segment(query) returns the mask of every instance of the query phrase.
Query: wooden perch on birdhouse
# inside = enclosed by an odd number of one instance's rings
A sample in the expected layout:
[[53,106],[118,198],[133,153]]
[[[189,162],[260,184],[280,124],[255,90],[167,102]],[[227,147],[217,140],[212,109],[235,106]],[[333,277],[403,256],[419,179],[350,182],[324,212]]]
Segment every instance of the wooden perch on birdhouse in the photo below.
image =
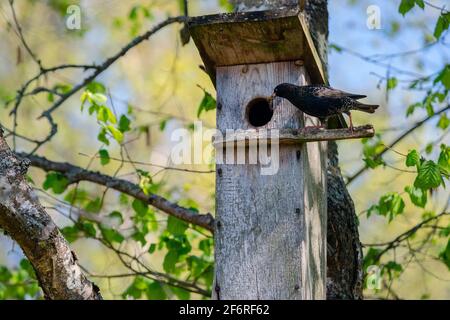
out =
[[248,146],[253,140],[253,142],[273,144],[299,144],[307,142],[356,139],[374,137],[374,129],[372,125],[353,127],[353,132],[350,128],[338,129],[329,129],[308,127],[299,129],[282,129],[278,131],[278,137],[272,134],[273,130],[256,130],[258,129],[236,131],[232,133],[228,133],[224,138],[220,137],[214,137],[213,140],[214,147],[218,148],[227,146],[234,143],[241,146]]

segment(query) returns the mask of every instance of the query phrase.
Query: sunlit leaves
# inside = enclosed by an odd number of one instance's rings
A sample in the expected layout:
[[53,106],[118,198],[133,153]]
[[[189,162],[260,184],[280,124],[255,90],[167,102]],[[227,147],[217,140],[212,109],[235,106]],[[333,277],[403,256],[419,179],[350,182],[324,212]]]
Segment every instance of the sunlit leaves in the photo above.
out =
[[166,289],[165,291],[163,287],[168,287],[156,281],[144,278],[143,276],[137,276],[131,284],[122,295],[124,299],[131,298],[137,299],[144,298],[151,300],[162,300],[167,299]]
[[197,115],[197,117],[200,117],[201,114],[208,111],[213,110],[216,108],[216,101],[209,92],[208,93],[205,89],[201,89],[204,91],[204,96],[198,108]]
[[[130,29],[130,33],[132,36],[136,36],[138,34],[142,27],[145,20],[152,20],[154,17],[152,12],[150,8],[150,6],[141,5],[137,5],[133,6],[129,12],[128,16],[128,20],[131,25]],[[118,18],[115,19],[115,23],[117,26],[119,22],[120,26],[123,22]]]
[[110,143],[107,135],[107,131],[106,128],[102,128],[99,133],[97,137],[98,140],[106,145],[109,145]]
[[124,237],[121,233],[114,229],[107,226],[101,225],[99,225],[100,230],[103,237],[107,242],[112,243],[121,243],[124,241]]
[[106,149],[102,149],[98,151],[100,152],[99,153],[100,161],[102,165],[107,165],[110,161],[110,157],[108,151]]
[[389,222],[390,222],[399,214],[403,213],[405,206],[404,200],[402,198],[397,192],[389,192],[381,197],[377,205],[370,207],[367,213],[368,218],[371,214],[375,214],[387,217]]
[[389,77],[391,78],[388,78],[387,83],[387,90],[391,90],[395,88],[396,88],[396,87],[398,83],[398,82],[397,78],[393,77]]
[[440,254],[439,257],[441,260],[448,268],[450,271],[450,239],[449,239],[445,248]]
[[409,153],[407,155],[405,163],[407,167],[418,166],[420,163],[420,156],[416,149],[409,151]]
[[450,25],[450,12],[442,12],[436,24],[434,32],[434,35],[436,39],[439,39],[444,31],[448,29]]
[[444,176],[448,177],[450,174],[450,147],[444,144],[441,145],[441,151],[438,160],[438,164]]
[[108,125],[107,127],[106,125],[106,129],[118,143],[122,143],[124,138],[123,133],[119,130],[113,126],[112,125]]
[[123,142],[124,137],[124,133],[131,130],[131,120],[126,116],[122,114],[118,123],[117,118],[113,111],[106,105],[107,101],[107,98],[104,93],[106,90],[102,84],[94,82],[87,86],[85,91],[82,94],[80,99],[82,103],[81,110],[83,110],[86,103],[90,104],[88,111],[90,115],[95,114],[98,122],[101,127],[100,131],[97,137],[98,140],[108,146],[110,138],[116,140],[119,144]]
[[[446,65],[434,80],[434,84],[441,82],[444,86],[445,88],[450,90],[450,65]],[[450,15],[449,18],[450,20]]]
[[418,174],[414,182],[414,186],[417,188],[425,189],[425,190],[439,187],[443,181],[439,167],[436,163],[431,160],[427,160],[422,163],[418,168]]
[[448,128],[450,124],[450,120],[447,115],[446,113],[442,113],[440,117],[437,125],[440,129],[444,130]]
[[417,206],[423,208],[424,208],[427,202],[427,193],[426,191],[419,188],[417,188],[413,186],[409,186],[405,187],[405,190],[408,194],[412,203]]
[[123,115],[120,117],[119,124],[119,130],[123,133],[127,132],[131,130],[130,124],[131,122],[129,118],[127,116]]
[[42,294],[35,276],[34,270],[29,261],[25,259],[22,259],[17,268],[8,268],[5,266],[0,266],[0,300],[15,299],[22,300],[27,298],[30,299],[37,299],[42,298]]
[[388,263],[384,264],[382,270],[382,274],[386,274],[390,280],[391,280],[396,277],[397,277],[402,273],[403,269],[402,265],[394,261],[389,261]]
[[43,185],[44,190],[48,190],[50,189],[56,194],[62,194],[66,189],[69,184],[69,180],[63,175],[60,173],[55,172],[51,172],[49,173],[48,173],[44,182]]
[[423,9],[424,8],[424,4],[423,0],[402,0],[398,9],[399,13],[400,13],[403,15],[404,15],[412,9],[416,4],[421,8]]
[[385,147],[379,135],[376,135],[376,137],[372,139],[362,139],[363,147],[363,153],[364,157],[363,160],[369,168],[375,168],[380,165],[384,164],[384,162],[380,156],[379,155],[384,149]]
[[187,223],[172,216],[169,216],[168,220],[167,221],[167,231],[172,234],[175,235],[183,235],[187,229],[188,228],[188,224]]
[[366,270],[367,270],[368,267],[372,265],[376,265],[380,262],[379,261],[381,250],[376,248],[370,247],[369,248],[367,252],[364,256],[363,265],[363,269]]

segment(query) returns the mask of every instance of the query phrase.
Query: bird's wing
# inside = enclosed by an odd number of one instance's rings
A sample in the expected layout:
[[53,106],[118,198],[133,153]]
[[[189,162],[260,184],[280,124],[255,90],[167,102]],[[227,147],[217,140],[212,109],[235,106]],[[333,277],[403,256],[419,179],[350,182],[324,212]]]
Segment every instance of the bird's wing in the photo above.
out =
[[334,99],[340,98],[349,97],[353,99],[361,99],[366,97],[366,95],[353,94],[326,86],[322,86],[322,87],[317,88],[313,94],[319,97],[330,98],[336,98]]

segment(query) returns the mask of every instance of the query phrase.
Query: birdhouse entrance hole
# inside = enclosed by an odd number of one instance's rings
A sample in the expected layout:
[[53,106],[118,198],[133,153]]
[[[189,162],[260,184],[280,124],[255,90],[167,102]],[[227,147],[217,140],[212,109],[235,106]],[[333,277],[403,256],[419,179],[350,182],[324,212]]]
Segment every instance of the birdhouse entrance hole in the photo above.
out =
[[247,106],[246,113],[248,122],[254,127],[260,127],[266,125],[271,119],[273,115],[273,110],[269,101],[265,98],[256,98],[250,101]]

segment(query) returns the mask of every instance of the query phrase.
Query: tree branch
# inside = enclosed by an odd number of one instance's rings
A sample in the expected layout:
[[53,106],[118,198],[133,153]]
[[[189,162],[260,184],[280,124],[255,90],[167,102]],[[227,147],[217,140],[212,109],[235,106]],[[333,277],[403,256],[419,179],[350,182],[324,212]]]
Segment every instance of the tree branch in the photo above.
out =
[[184,221],[204,228],[212,232],[214,231],[214,219],[210,213],[204,214],[199,214],[192,210],[187,209],[169,201],[161,196],[154,194],[146,195],[139,186],[127,180],[116,178],[97,172],[86,170],[80,167],[67,163],[54,162],[42,157],[34,155],[29,155],[25,153],[18,153],[19,156],[29,159],[32,166],[40,168],[47,172],[52,171],[61,173],[68,179],[70,184],[76,183],[82,181],[88,181],[105,186],[133,197],[146,203],[179,219]]
[[18,158],[10,149],[3,137],[3,133],[0,128],[0,227],[18,243],[34,268],[40,285],[47,299],[80,299],[98,300],[102,298],[96,285],[90,282],[80,269],[75,255],[55,224],[39,202],[31,187],[26,182],[25,175],[29,165],[29,161]]

